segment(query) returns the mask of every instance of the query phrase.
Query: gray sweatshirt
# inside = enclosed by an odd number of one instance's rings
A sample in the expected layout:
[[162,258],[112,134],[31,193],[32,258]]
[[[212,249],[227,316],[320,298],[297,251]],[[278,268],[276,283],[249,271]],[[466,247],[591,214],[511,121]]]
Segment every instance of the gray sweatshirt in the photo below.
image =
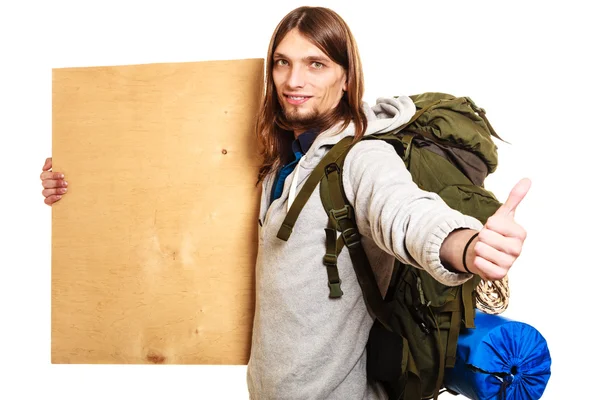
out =
[[[287,242],[277,239],[277,233],[293,199],[315,167],[332,145],[355,132],[352,124],[342,132],[333,128],[320,134],[285,182],[282,195],[269,206],[274,173],[264,180],[260,211],[259,243],[256,267],[256,303],[251,352],[247,373],[248,390],[252,400],[283,400],[338,399],[345,400],[386,399],[379,387],[368,384],[366,377],[366,344],[373,319],[368,312],[346,247],[339,255],[338,264],[343,296],[337,299],[329,298],[328,280],[323,258],[326,249],[325,235],[328,219],[321,202],[318,185],[303,209]],[[383,294],[387,288],[395,258],[426,270],[443,284],[458,285],[469,279],[470,275],[451,272],[441,265],[439,254],[441,244],[448,234],[458,228],[482,229],[480,222],[448,207],[438,195],[418,189],[393,146],[379,141],[363,141],[353,147],[344,163],[343,184],[348,199],[355,208],[355,215],[364,246]],[[367,134],[389,131],[408,121],[416,110],[409,97],[379,99],[372,109],[365,106],[369,122]]]

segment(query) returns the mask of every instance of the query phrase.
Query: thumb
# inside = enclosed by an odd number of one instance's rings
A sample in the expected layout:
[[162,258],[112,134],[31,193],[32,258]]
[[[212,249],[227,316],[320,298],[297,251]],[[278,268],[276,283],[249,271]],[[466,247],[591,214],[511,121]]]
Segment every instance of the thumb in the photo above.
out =
[[50,157],[46,159],[43,167],[42,168],[43,171],[47,171],[51,169],[52,167],[52,158]]
[[516,208],[527,194],[531,186],[531,181],[527,178],[523,178],[514,186],[510,193],[506,202],[501,206],[499,210],[505,215],[510,215],[514,216]]

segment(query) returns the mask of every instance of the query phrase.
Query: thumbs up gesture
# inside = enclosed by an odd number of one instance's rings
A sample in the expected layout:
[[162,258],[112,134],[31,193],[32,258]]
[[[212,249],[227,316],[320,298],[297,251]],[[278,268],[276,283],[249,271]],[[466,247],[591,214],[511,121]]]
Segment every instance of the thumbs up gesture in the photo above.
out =
[[473,271],[486,280],[499,280],[503,278],[521,253],[523,245],[527,235],[525,229],[515,222],[515,212],[517,207],[529,191],[531,184],[530,179],[524,178],[516,184],[510,193],[507,200],[487,221],[477,237],[474,249]]

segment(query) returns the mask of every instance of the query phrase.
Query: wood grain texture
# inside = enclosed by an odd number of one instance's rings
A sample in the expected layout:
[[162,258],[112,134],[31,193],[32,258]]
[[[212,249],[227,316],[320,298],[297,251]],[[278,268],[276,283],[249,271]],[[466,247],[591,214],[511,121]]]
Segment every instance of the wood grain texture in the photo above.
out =
[[259,161],[253,130],[263,78],[263,59],[53,69],[53,170],[64,172],[70,192],[52,208],[52,324],[51,357],[53,363],[178,364],[247,364],[254,308],[254,270],[257,241],[257,220],[260,190],[255,185]]

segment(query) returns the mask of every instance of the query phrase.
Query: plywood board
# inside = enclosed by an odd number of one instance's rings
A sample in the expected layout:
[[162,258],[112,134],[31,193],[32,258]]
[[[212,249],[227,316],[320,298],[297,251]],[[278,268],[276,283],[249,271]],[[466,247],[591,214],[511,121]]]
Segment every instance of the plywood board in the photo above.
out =
[[259,162],[253,130],[263,78],[263,59],[53,69],[53,170],[64,172],[70,192],[52,207],[52,324],[51,357],[53,363],[87,363],[246,364],[249,356],[254,304],[254,269],[256,253],[259,188],[255,185]]

